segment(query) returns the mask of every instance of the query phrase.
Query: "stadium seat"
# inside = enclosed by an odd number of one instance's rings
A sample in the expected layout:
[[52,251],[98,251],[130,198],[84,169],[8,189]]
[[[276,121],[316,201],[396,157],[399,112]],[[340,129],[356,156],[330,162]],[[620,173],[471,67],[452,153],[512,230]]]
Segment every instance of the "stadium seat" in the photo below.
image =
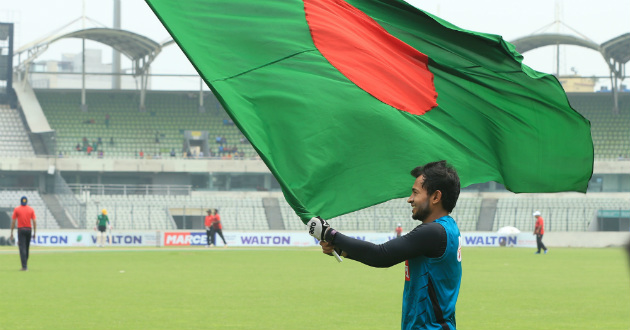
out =
[[[184,138],[183,131],[188,130],[209,131],[209,148],[216,153],[219,145],[215,143],[215,136],[220,135],[226,138],[229,146],[235,146],[248,157],[256,156],[252,145],[240,143],[242,135],[235,125],[225,126],[222,121],[229,116],[222,110],[210,110],[205,113],[198,113],[198,95],[191,97],[189,92],[168,92],[148,91],[146,99],[146,112],[138,112],[139,94],[134,91],[87,91],[88,112],[82,112],[79,107],[80,101],[80,91],[76,90],[57,91],[53,90],[36,90],[37,97],[51,126],[57,133],[58,151],[62,151],[66,157],[97,157],[98,151],[89,156],[83,151],[78,152],[74,149],[78,143],[82,145],[82,140],[85,136],[91,145],[100,136],[103,142],[97,149],[103,151],[106,158],[136,158],[142,149],[145,158],[161,157],[165,158],[170,157],[170,151],[175,149],[176,157],[181,158]],[[110,123],[108,127],[105,123],[106,114],[110,114]],[[207,96],[206,102],[214,100],[214,96]],[[83,123],[94,119],[93,125]],[[109,143],[113,136],[114,146]],[[158,134],[159,143],[155,142]]]

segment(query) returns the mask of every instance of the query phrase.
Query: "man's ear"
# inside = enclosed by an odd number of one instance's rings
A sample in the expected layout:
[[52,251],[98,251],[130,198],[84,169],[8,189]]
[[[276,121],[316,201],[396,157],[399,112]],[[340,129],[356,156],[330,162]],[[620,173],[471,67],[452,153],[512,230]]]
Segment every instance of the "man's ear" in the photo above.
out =
[[430,197],[431,201],[432,204],[436,204],[440,202],[441,202],[442,197],[442,193],[440,190],[436,190]]

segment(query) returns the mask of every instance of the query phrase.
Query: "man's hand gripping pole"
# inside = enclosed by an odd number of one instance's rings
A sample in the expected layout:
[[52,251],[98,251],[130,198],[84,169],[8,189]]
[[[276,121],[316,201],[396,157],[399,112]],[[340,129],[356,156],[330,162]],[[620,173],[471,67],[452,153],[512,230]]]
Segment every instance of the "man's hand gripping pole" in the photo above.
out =
[[[309,234],[317,239],[321,241],[327,242],[326,235],[335,232],[326,221],[318,217],[314,217],[307,223]],[[332,253],[338,262],[342,262],[343,260],[335,250],[333,249]]]

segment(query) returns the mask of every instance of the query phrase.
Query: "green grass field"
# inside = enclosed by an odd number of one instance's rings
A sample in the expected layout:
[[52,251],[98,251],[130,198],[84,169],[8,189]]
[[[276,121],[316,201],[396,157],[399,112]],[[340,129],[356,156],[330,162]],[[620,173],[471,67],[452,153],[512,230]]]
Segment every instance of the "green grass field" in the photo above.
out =
[[[21,272],[16,248],[3,247],[0,251],[1,300],[0,305],[0,329],[328,329],[399,329],[402,290],[404,282],[404,266],[400,265],[387,269],[374,269],[349,260],[340,264],[313,248],[305,249],[182,249],[92,250],[82,251],[33,249],[28,272]],[[627,257],[621,249],[552,249],[548,255],[533,255],[534,249],[500,248],[463,248],[463,279],[457,309],[458,329],[630,329],[630,280]]]

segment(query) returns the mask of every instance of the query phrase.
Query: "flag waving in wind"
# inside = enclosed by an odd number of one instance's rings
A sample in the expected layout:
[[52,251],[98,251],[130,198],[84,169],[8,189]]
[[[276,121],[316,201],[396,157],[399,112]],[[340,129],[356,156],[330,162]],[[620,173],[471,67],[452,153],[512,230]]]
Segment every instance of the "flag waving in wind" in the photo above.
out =
[[304,221],[314,216],[330,218],[409,194],[413,181],[410,170],[427,162],[445,159],[457,169],[463,186],[490,181],[500,182],[513,192],[536,192],[585,191],[593,170],[593,148],[589,122],[570,107],[566,95],[555,77],[535,71],[522,64],[522,56],[500,36],[464,30],[399,0],[147,0],[148,3],[280,183],[287,201]]

